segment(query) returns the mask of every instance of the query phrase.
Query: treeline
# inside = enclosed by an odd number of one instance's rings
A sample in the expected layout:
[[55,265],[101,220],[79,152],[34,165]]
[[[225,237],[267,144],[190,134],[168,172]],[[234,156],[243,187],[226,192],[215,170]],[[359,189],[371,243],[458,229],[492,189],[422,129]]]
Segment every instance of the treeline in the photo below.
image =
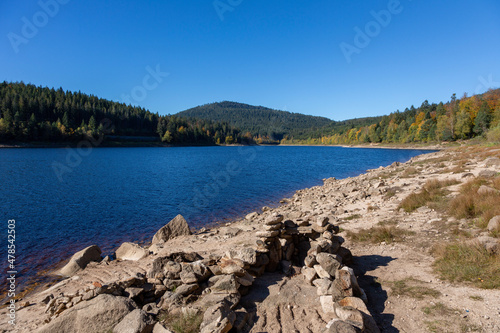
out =
[[397,111],[386,116],[381,117],[370,124],[340,128],[318,138],[312,136],[305,140],[293,137],[284,139],[280,143],[333,144],[393,143],[410,143],[419,142],[426,143],[430,142],[464,140],[479,136],[483,136],[489,131],[500,139],[500,89],[490,90],[485,93],[468,97],[465,93],[462,98],[457,98],[454,93],[450,101],[446,103],[432,104],[425,100],[419,108],[412,107],[402,112]]
[[184,117],[193,117],[201,119],[210,119],[216,121],[225,121],[245,132],[247,136],[251,136],[257,143],[270,143],[274,142],[278,143],[284,138],[306,139],[310,137],[314,137],[319,138],[332,129],[333,121],[324,117],[312,116],[276,110],[260,106],[254,106],[235,102],[226,101],[222,102],[206,104],[180,112],[177,115]]
[[[128,137],[138,140],[142,138],[170,144],[219,144],[246,143],[251,142],[251,137],[243,135],[239,130],[225,122],[216,122],[200,119],[188,119],[172,115],[161,116],[157,113],[153,113],[143,108],[115,102],[78,92],[65,91],[61,88],[56,90],[45,87],[38,87],[31,84],[2,82],[0,86],[0,142],[32,142],[36,141],[49,142],[65,142],[78,141],[89,136],[97,137],[103,135],[114,139],[119,138],[126,141]],[[103,126],[104,122],[111,125],[112,130],[108,130],[109,126]]]

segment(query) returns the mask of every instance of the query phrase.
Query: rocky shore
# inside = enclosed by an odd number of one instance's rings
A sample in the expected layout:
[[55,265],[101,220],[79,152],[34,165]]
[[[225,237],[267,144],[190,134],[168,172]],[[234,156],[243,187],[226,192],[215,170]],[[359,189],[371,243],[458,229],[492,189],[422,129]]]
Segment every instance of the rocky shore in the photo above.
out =
[[[7,332],[319,332],[391,332],[468,331],[491,332],[500,331],[500,291],[480,289],[465,283],[453,283],[439,279],[434,271],[431,249],[434,245],[456,239],[456,230],[447,227],[452,224],[468,232],[469,241],[476,242],[492,253],[498,253],[500,246],[494,230],[481,230],[424,205],[409,214],[399,206],[408,195],[420,191],[428,180],[450,180],[449,196],[457,195],[462,184],[472,179],[497,177],[500,167],[500,147],[472,148],[462,150],[447,150],[415,157],[407,163],[371,170],[360,176],[341,180],[325,179],[323,185],[297,191],[293,197],[282,200],[282,206],[273,209],[266,207],[239,220],[224,226],[192,233],[183,217],[179,215],[158,231],[147,248],[125,242],[115,252],[115,258],[102,258],[98,244],[77,252],[60,272],[68,278],[49,288],[18,301],[15,327],[2,320],[0,330]],[[352,234],[386,224],[403,232],[398,241],[365,242],[355,241]],[[409,290],[427,291],[418,293],[402,292],[402,284]],[[2,317],[7,318],[10,310],[2,308]]]

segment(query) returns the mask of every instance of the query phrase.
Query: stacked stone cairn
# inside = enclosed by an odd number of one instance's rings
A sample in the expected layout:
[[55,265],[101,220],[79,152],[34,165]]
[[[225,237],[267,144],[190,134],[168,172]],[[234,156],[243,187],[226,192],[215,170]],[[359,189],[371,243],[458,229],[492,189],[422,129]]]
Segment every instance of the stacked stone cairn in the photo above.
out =
[[[73,294],[50,295],[46,299],[47,323],[59,317],[64,311],[104,294],[108,294],[126,299],[135,317],[139,318],[135,324],[126,316],[113,324],[116,332],[118,327],[136,325],[138,332],[151,332],[157,323],[158,315],[165,312],[172,316],[204,313],[200,332],[235,332],[246,331],[252,324],[253,318],[239,303],[242,296],[249,293],[254,280],[266,272],[283,272],[286,276],[301,274],[308,283],[316,286],[323,312],[332,318],[323,332],[375,332],[379,331],[365,304],[367,300],[364,292],[359,286],[352,269],[348,267],[352,262],[352,253],[342,246],[343,238],[335,235],[340,229],[330,223],[328,216],[302,217],[293,221],[284,219],[282,215],[272,214],[263,221],[262,229],[256,233],[259,238],[255,247],[247,247],[227,251],[223,257],[211,255],[205,258],[196,253],[173,253],[167,256],[156,258],[146,274],[141,274],[104,285],[96,282],[92,285]],[[170,332],[162,327],[158,332]]]

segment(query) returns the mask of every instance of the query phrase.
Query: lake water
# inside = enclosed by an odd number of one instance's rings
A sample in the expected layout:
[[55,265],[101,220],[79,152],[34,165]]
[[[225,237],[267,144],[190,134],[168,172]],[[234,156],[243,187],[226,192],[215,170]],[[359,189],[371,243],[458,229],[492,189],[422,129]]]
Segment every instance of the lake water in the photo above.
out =
[[0,214],[4,227],[0,244],[5,254],[0,267],[3,273],[7,271],[7,220],[16,220],[16,255],[17,283],[22,285],[33,279],[37,279],[36,274],[68,258],[76,251],[93,244],[99,245],[105,254],[109,254],[124,241],[148,242],[157,230],[178,214],[182,214],[193,228],[198,228],[214,222],[240,217],[265,205],[275,206],[281,198],[292,195],[295,190],[322,184],[322,179],[330,177],[343,178],[359,175],[369,169],[388,165],[396,161],[402,162],[427,151],[415,150],[367,149],[332,147],[190,147],[168,148],[100,148],[86,151],[73,149],[0,149]]

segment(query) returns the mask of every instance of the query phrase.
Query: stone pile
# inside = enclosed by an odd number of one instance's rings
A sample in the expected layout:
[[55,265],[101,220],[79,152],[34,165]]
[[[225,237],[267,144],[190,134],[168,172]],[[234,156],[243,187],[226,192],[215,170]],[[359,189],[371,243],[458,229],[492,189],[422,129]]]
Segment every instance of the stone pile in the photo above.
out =
[[[340,229],[331,223],[329,216],[313,215],[284,220],[284,216],[274,213],[265,216],[256,233],[258,239],[254,247],[245,247],[228,250],[223,256],[211,255],[204,257],[197,253],[173,253],[155,258],[145,275],[140,274],[106,284],[95,283],[73,294],[50,295],[45,300],[48,325],[41,332],[48,332],[61,324],[65,312],[75,313],[74,308],[83,306],[103,297],[114,297],[128,302],[129,309],[109,327],[117,332],[123,327],[137,327],[130,332],[151,332],[154,326],[158,332],[169,332],[158,323],[158,314],[167,313],[172,316],[191,314],[203,315],[200,332],[239,332],[252,326],[253,316],[239,304],[241,297],[249,293],[255,280],[266,272],[281,272],[286,275],[302,275],[307,283],[316,286],[322,309],[331,319],[324,332],[336,332],[342,329],[346,332],[379,332],[365,305],[366,295],[358,284],[352,269],[347,266],[352,262],[352,253],[342,245],[345,240],[336,235]],[[141,259],[143,255],[139,248],[127,243],[125,249],[131,249],[133,253],[129,260]],[[256,215],[251,217],[256,220],[262,217]]]

